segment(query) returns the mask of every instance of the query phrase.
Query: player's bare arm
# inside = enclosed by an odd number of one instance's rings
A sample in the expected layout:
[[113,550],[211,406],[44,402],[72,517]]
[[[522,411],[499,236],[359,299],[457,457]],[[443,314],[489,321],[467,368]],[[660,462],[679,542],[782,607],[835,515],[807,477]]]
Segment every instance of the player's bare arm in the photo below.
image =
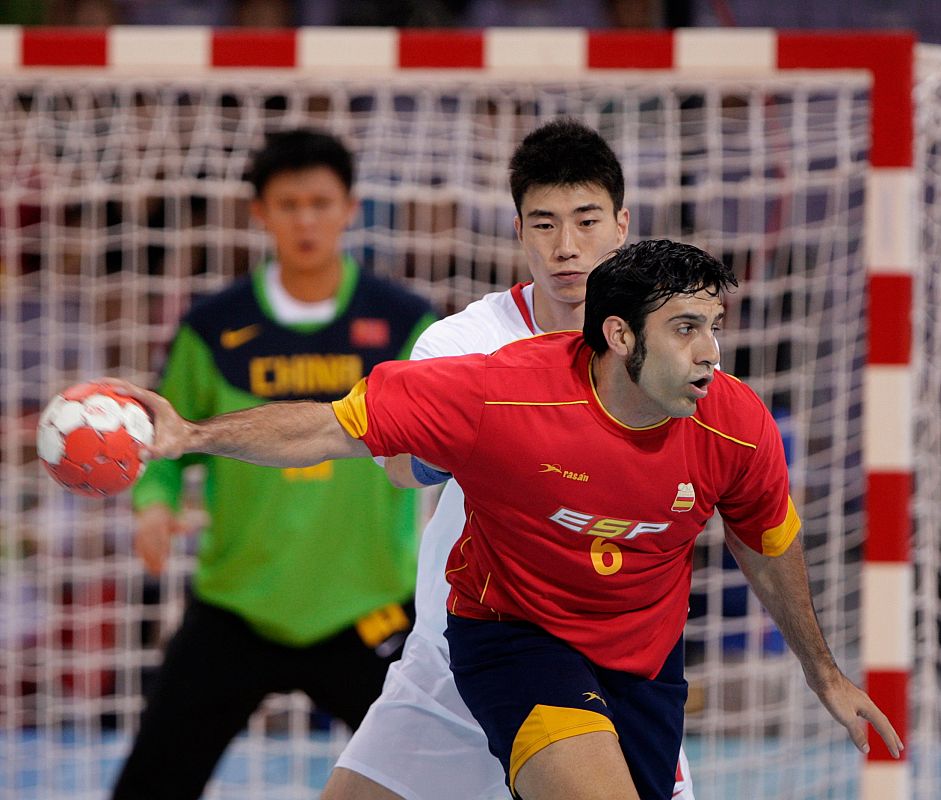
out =
[[119,379],[106,379],[108,383],[144,404],[152,416],[155,428],[154,443],[146,449],[153,458],[177,458],[183,454],[196,452],[228,457],[260,465],[285,468],[308,466],[330,459],[370,456],[367,447],[360,441],[351,437],[338,422],[330,404],[323,404],[306,401],[272,403],[195,422],[182,418],[168,401],[160,395]]
[[422,488],[423,485],[416,479],[413,473],[411,463],[411,456],[408,454],[400,454],[395,456],[385,459],[384,466],[388,480],[395,486],[399,488]]
[[887,718],[865,692],[851,682],[838,667],[821,631],[813,606],[804,556],[799,537],[795,538],[786,551],[778,557],[763,556],[748,547],[726,527],[726,542],[753,590],[779,627],[786,641],[801,663],[808,684],[834,718],[846,727],[852,740],[859,750],[865,753],[869,751],[866,722],[870,722],[882,738],[894,758],[898,759],[903,743]]

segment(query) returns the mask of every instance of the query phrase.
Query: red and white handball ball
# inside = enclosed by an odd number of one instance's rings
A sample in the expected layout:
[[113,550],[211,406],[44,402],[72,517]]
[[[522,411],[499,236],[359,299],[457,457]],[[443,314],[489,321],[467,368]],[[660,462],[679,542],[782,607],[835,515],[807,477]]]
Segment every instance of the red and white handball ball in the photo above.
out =
[[57,395],[41,413],[37,431],[37,452],[45,467],[56,481],[72,492],[91,497],[111,496],[127,489],[143,473],[145,466],[141,458],[141,446],[153,443],[154,427],[144,407],[134,399],[117,393],[108,384],[84,383],[69,388]]

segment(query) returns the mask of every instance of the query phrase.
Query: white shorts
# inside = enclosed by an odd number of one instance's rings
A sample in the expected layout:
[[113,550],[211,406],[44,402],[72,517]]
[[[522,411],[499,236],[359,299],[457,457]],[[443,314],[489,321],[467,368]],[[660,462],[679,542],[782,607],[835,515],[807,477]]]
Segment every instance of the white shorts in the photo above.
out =
[[336,765],[357,772],[409,800],[438,800],[449,797],[471,800],[505,800],[510,797],[500,762],[489,752],[486,737],[459,696],[444,653],[434,644],[413,631],[406,642],[401,659],[389,667],[381,695],[372,705],[363,721],[341,754]]
[[[439,800],[445,796],[466,800],[508,800],[510,796],[501,764],[489,751],[486,737],[459,696],[444,651],[414,630],[408,637],[401,660],[390,665],[381,695],[371,706],[365,718],[337,760],[336,765],[361,774],[408,800]],[[673,800],[695,800],[685,753],[681,748],[679,773],[684,779],[676,783]]]

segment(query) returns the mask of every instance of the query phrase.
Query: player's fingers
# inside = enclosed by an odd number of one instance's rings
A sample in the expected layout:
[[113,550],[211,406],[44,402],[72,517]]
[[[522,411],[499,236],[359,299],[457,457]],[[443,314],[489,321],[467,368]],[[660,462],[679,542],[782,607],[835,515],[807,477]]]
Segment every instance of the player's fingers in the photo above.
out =
[[166,561],[166,557],[162,554],[155,552],[151,552],[141,559],[148,574],[154,577],[159,577],[163,570],[164,565]]
[[157,393],[136,385],[123,379],[111,377],[98,378],[96,382],[108,385],[117,393],[126,395],[136,400],[148,410],[152,417],[156,417],[167,412],[172,411],[172,407],[167,400]]
[[118,392],[142,401],[150,399],[154,394],[145,389],[120,378],[110,377],[106,376],[98,379],[94,382],[105,384],[111,386]]
[[869,721],[885,743],[891,755],[895,758],[899,758],[901,752],[904,748],[904,744],[885,714],[870,700],[865,707],[858,712],[861,718]]
[[[123,394],[137,400],[150,414],[152,421],[155,420],[163,400],[159,395],[122,379],[111,377],[98,378],[96,382],[110,386],[116,393]],[[152,444],[141,443],[140,449],[143,456],[147,458],[154,457],[159,457],[159,452],[155,450]]]
[[135,552],[144,565],[147,572],[154,576],[159,576],[163,569],[169,549],[162,541],[152,535],[144,535],[135,537]]
[[140,445],[142,452],[153,458],[178,458],[183,452],[185,422],[179,416],[169,401],[160,395],[118,378],[106,377],[98,380],[112,387],[114,391],[126,394],[141,403],[151,415],[155,428],[155,436],[153,443]]
[[864,754],[868,754],[870,750],[868,742],[867,727],[866,722],[860,717],[856,717],[845,724],[851,739],[856,747]]
[[139,513],[137,525],[134,536],[134,550],[143,563],[147,572],[155,576],[159,575],[163,569],[170,551],[170,541],[173,528],[177,521],[176,517],[170,509],[161,505],[154,505]]

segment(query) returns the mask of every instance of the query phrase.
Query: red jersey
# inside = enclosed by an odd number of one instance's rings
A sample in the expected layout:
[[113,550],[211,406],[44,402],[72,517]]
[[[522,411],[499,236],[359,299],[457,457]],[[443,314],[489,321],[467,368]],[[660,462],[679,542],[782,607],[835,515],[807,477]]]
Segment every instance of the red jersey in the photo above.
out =
[[447,562],[450,612],[471,618],[528,620],[560,638],[602,666],[653,678],[682,632],[687,617],[694,541],[716,509],[745,544],[769,556],[784,553],[801,526],[789,496],[787,470],[781,438],[771,415],[755,393],[738,380],[719,371],[692,418],[670,418],[642,430],[627,427],[608,414],[599,401],[589,371],[593,353],[578,333],[563,331],[513,343],[491,354],[380,364],[364,385],[334,405],[339,421],[379,456],[409,452],[452,472],[464,491],[467,519]]

